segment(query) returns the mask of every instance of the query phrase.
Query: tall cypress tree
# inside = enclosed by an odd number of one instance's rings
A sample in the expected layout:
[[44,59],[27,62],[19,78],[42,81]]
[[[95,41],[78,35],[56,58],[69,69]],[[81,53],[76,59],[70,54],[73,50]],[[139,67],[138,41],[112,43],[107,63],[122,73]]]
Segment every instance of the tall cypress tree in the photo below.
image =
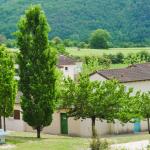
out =
[[25,14],[20,20],[18,26],[19,30],[17,32],[17,42],[20,49],[19,66],[20,64],[20,87],[23,94],[22,101],[21,105],[23,110],[23,117],[24,121],[37,130],[37,137],[40,138],[40,133],[42,129],[46,126],[50,125],[52,121],[52,116],[54,109],[55,90],[56,76],[56,53],[54,49],[50,48],[48,38],[48,34],[50,30],[46,17],[44,13],[39,5],[29,7],[26,11]]

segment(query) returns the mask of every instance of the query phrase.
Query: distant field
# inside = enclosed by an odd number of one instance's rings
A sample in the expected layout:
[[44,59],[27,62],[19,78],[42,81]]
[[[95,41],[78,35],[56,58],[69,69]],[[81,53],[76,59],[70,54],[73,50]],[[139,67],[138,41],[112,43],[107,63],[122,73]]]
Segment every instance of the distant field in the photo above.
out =
[[110,69],[117,69],[124,68],[128,66],[128,64],[111,64]]
[[129,53],[136,53],[142,51],[146,51],[150,52],[150,47],[146,47],[142,48],[112,48],[107,50],[101,49],[82,49],[78,50],[78,48],[67,48],[67,53],[68,51],[71,55],[76,56],[100,56],[105,53],[106,54],[115,54],[121,52],[126,55]]

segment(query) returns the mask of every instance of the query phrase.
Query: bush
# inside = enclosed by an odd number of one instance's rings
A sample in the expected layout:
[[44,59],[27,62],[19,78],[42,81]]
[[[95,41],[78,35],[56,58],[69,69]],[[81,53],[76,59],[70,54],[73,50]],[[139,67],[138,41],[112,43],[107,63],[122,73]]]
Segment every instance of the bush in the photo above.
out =
[[98,138],[93,138],[90,144],[90,146],[91,150],[109,150],[109,142],[108,144],[107,140],[101,140]]
[[137,52],[138,58],[139,56],[141,60],[145,60],[146,62],[150,62],[150,53],[146,51],[142,51],[138,53]]
[[108,54],[103,54],[103,57],[108,59],[111,60],[112,64],[117,64],[125,62],[124,61],[124,57],[125,57],[123,53],[119,52],[121,53],[117,53],[116,55],[110,54],[106,55]]
[[111,60],[106,57],[98,57],[90,56],[86,56],[84,59],[85,64],[89,65],[90,64],[92,63],[90,62],[95,62],[97,60],[98,61],[98,65],[101,66],[103,66],[103,69],[109,68],[112,62],[111,61]]
[[84,42],[79,42],[78,45],[79,48],[85,48],[85,44],[87,43]]
[[116,56],[116,63],[123,63],[124,57],[125,57],[123,53],[119,52],[121,53],[117,53]]
[[51,40],[55,45],[62,44],[62,39],[61,38],[56,36],[57,37],[55,37]]
[[108,45],[110,38],[110,33],[106,30],[100,29],[98,29],[93,32],[92,33],[90,39],[90,44],[91,48],[100,49],[100,48],[104,49],[108,49],[109,45]]
[[104,57],[99,57],[98,59],[99,65],[103,66],[104,69],[110,68],[110,66],[112,63],[113,62],[109,59]]

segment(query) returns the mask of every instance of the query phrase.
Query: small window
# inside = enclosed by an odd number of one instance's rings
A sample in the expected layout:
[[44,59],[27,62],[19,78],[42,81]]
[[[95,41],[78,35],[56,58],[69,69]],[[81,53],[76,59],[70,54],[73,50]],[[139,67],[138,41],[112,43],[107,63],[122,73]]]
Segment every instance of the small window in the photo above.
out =
[[68,67],[65,67],[65,70],[68,70]]
[[20,120],[20,110],[14,110],[14,119],[16,120]]

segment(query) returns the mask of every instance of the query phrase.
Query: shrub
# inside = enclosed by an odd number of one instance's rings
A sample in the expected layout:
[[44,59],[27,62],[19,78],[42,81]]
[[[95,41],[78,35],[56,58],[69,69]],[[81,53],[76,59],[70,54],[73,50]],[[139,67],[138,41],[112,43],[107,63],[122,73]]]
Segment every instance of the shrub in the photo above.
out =
[[108,45],[110,38],[110,33],[106,30],[100,29],[99,29],[95,30],[95,31],[91,33],[90,42],[90,44],[91,48],[100,49],[101,48],[108,49],[109,45]]
[[105,69],[109,68],[112,63],[113,62],[109,59],[104,57],[99,57],[98,62],[99,60],[99,65],[103,66],[104,70]]
[[97,137],[98,138],[93,138],[90,144],[90,146],[91,150],[109,150],[109,142],[108,144],[107,140],[101,140]]
[[116,55],[110,54],[103,54],[103,57],[108,59],[111,60],[112,64],[116,64],[123,63],[124,59],[124,57],[125,57],[123,53],[119,52],[121,53],[117,53]]
[[138,53],[137,52],[138,58],[139,56],[141,60],[145,60],[146,62],[150,62],[150,53],[146,51],[142,51]]
[[79,48],[85,48],[86,43],[84,42],[79,42],[78,45]]
[[125,57],[123,53],[119,52],[121,53],[117,53],[116,56],[116,63],[123,63],[124,57]]
[[104,56],[100,57],[88,56],[87,55],[84,59],[85,64],[89,65],[90,64],[92,63],[90,62],[95,62],[97,60],[98,61],[98,65],[100,66],[104,66],[102,68],[104,69],[109,68],[112,62],[111,61],[111,60],[106,57],[102,57]]
[[61,44],[62,43],[62,39],[61,38],[56,36],[56,37],[53,38],[52,41],[55,45]]

